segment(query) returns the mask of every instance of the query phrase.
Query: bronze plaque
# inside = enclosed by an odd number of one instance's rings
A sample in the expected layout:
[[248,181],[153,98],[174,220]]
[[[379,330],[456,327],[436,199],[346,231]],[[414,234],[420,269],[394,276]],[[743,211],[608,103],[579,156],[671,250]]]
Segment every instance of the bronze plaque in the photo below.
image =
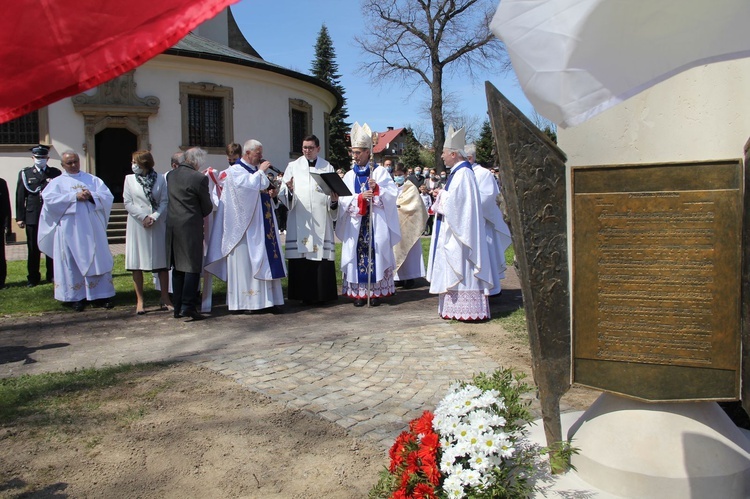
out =
[[573,219],[573,382],[650,401],[685,400],[734,400],[739,398],[740,380],[742,190],[743,182],[742,163],[728,162],[573,168],[572,173]]

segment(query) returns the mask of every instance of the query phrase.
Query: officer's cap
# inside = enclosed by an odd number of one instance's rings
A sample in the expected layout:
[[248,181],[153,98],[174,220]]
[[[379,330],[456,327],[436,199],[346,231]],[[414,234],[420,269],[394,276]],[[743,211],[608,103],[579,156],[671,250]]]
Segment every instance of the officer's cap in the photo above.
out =
[[49,151],[51,146],[41,145],[41,144],[31,148],[30,150],[35,157],[45,157],[49,156]]

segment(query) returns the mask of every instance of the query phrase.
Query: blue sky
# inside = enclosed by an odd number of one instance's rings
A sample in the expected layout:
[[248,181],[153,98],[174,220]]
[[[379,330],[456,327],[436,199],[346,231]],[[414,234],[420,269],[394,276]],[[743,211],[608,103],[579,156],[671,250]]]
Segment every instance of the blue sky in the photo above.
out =
[[[368,123],[373,130],[384,131],[388,126],[399,127],[409,125],[418,130],[432,131],[429,118],[420,111],[420,104],[427,101],[426,87],[414,94],[399,84],[393,85],[387,82],[377,85],[370,82],[369,78],[356,72],[363,55],[354,41],[356,35],[365,33],[359,0],[320,0],[313,2],[294,0],[242,0],[231,7],[233,14],[246,38],[265,60],[309,75],[314,53],[314,47],[321,25],[325,23],[332,38],[341,77],[340,81],[345,89],[350,122]],[[533,111],[512,74],[504,77],[495,75],[482,75],[474,82],[455,79],[445,82],[444,89],[458,94],[463,113],[485,119],[487,106],[483,81],[489,80],[528,116]]]

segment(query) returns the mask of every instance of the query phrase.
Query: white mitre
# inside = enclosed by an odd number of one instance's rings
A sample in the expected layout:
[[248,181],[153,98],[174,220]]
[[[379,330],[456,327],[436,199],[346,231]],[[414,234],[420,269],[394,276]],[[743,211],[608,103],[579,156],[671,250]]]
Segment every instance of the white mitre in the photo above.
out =
[[464,150],[465,144],[465,137],[466,133],[465,126],[456,131],[454,130],[452,125],[449,125],[447,136],[444,143],[444,149],[459,150]]
[[372,149],[373,142],[371,129],[366,123],[362,126],[355,122],[351,131],[351,147],[355,148]]

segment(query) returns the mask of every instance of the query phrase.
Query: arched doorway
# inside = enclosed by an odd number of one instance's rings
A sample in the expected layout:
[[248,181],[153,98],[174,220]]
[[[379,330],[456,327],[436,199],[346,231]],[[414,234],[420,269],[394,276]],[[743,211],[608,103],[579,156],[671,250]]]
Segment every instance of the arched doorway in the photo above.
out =
[[125,176],[131,173],[131,165],[132,153],[138,150],[138,137],[127,128],[106,128],[95,135],[95,155],[96,175],[103,180],[114,196],[114,203],[123,203],[123,188]]

